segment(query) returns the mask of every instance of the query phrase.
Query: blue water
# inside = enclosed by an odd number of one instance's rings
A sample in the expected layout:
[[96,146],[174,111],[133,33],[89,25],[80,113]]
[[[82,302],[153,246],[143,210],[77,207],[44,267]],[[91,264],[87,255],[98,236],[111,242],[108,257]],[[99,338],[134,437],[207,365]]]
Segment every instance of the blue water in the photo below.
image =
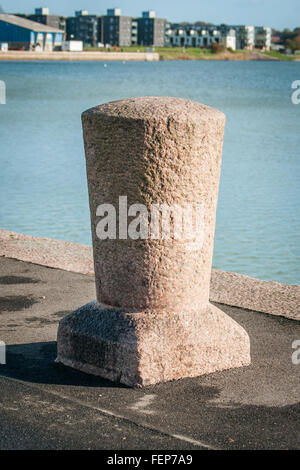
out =
[[291,83],[300,78],[300,63],[266,62],[243,62],[168,61],[155,63],[108,63],[106,68],[102,62],[0,62],[0,79],[7,83],[7,105],[0,105],[0,202],[0,227],[10,230],[82,243],[91,244],[88,201],[80,115],[83,110],[104,102],[133,96],[154,95],[176,96],[196,100],[217,108],[226,113],[227,117],[217,219],[213,266],[219,269],[233,271],[263,279],[298,284],[300,279],[299,246],[300,219],[299,215],[300,107],[291,103]]

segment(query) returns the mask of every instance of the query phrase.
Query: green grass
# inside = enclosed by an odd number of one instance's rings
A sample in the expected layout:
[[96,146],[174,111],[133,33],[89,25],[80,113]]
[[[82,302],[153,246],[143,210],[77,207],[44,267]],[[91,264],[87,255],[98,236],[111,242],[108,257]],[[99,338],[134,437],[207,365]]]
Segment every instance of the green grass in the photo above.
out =
[[[118,52],[138,52],[136,51],[142,52],[146,52],[146,49],[148,48],[141,46],[126,46],[122,47],[118,47]],[[107,52],[107,49],[104,47],[101,48],[97,47],[93,47],[89,46],[84,48],[84,51],[96,51]],[[109,52],[113,52],[115,48],[111,47]]]
[[[213,55],[210,49],[189,48],[175,47],[155,47],[155,52],[159,54],[161,60],[165,60],[188,59],[186,60],[198,59],[204,56],[209,56]],[[125,46],[123,47],[119,47],[118,50],[120,52],[145,52],[152,48],[141,46]],[[107,48],[87,47],[83,51],[107,51]],[[115,50],[111,46],[110,51]]]
[[262,52],[266,55],[277,58],[280,60],[289,61],[293,61],[294,59],[294,57],[283,54],[276,51],[264,51],[266,52]]
[[206,56],[211,56],[214,54],[208,49],[192,48],[172,47],[174,48],[168,47],[159,47],[155,49],[159,54],[161,60],[174,60],[178,59],[183,60],[193,60],[202,58]]
[[[191,48],[175,47],[154,47],[155,52],[159,54],[161,60],[198,60],[207,57],[223,58],[222,53],[218,54],[214,54],[210,49]],[[296,56],[288,56],[283,54],[276,51],[271,51],[267,52],[257,51],[266,55],[277,58],[277,59],[287,61],[293,61]],[[126,46],[117,48],[119,52],[145,52],[152,48],[141,46]],[[231,51],[228,53],[233,55],[240,54],[242,55],[245,60],[250,53],[251,52],[243,50],[238,50],[234,51]],[[83,49],[86,51],[107,51],[107,48],[87,47]],[[109,51],[114,51],[112,46]]]

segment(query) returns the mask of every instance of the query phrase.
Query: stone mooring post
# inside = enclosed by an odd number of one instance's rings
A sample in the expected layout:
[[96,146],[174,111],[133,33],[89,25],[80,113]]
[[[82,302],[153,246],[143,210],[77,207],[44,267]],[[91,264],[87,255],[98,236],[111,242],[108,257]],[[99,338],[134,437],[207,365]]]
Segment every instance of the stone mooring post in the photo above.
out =
[[58,328],[58,354],[57,361],[73,368],[132,386],[143,386],[163,381],[195,376],[250,364],[250,344],[247,332],[222,311],[209,303],[209,295],[216,211],[225,117],[221,112],[196,102],[176,98],[146,97],[113,102],[98,106],[83,113],[82,118],[87,168],[95,269],[97,299],[63,318]]

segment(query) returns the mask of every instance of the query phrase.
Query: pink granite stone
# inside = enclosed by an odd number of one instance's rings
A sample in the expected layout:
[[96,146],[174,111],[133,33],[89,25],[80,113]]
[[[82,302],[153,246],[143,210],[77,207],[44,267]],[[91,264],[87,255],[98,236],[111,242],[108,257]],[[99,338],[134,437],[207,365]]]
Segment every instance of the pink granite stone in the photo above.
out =
[[[209,303],[209,294],[215,222],[225,117],[221,112],[201,104],[177,98],[145,97],[108,103],[88,110],[82,115],[90,203],[97,299],[96,304],[89,304],[61,320],[58,335],[58,361],[79,369],[131,385],[144,385],[246,365],[250,364],[250,347],[248,335],[236,322]],[[141,203],[148,211],[149,230],[153,205],[165,204],[169,207],[202,207],[202,239],[191,240],[184,237],[177,239],[172,231],[170,238],[152,238],[148,230],[146,237],[134,239],[124,235],[124,216],[119,207],[120,197],[127,197],[127,207]],[[116,238],[99,239],[98,225],[101,218],[96,210],[104,204],[109,204],[116,208]],[[128,215],[126,225],[135,218]],[[174,223],[174,213],[169,222]],[[123,229],[118,231],[121,222]]]

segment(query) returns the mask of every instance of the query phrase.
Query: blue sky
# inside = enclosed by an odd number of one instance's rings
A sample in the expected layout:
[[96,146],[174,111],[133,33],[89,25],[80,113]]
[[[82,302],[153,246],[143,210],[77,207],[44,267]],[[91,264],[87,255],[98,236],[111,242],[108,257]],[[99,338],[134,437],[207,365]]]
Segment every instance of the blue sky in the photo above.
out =
[[19,12],[32,13],[35,7],[46,6],[54,13],[72,16],[75,10],[82,9],[87,9],[90,13],[99,14],[105,13],[107,8],[114,7],[120,7],[123,14],[131,16],[139,16],[142,10],[154,9],[159,17],[164,17],[171,21],[195,21],[200,20],[215,23],[243,24],[264,25],[282,29],[286,27],[292,29],[300,25],[300,0],[111,0],[45,0],[41,2],[37,0],[0,0],[0,4],[7,13],[14,13]]

